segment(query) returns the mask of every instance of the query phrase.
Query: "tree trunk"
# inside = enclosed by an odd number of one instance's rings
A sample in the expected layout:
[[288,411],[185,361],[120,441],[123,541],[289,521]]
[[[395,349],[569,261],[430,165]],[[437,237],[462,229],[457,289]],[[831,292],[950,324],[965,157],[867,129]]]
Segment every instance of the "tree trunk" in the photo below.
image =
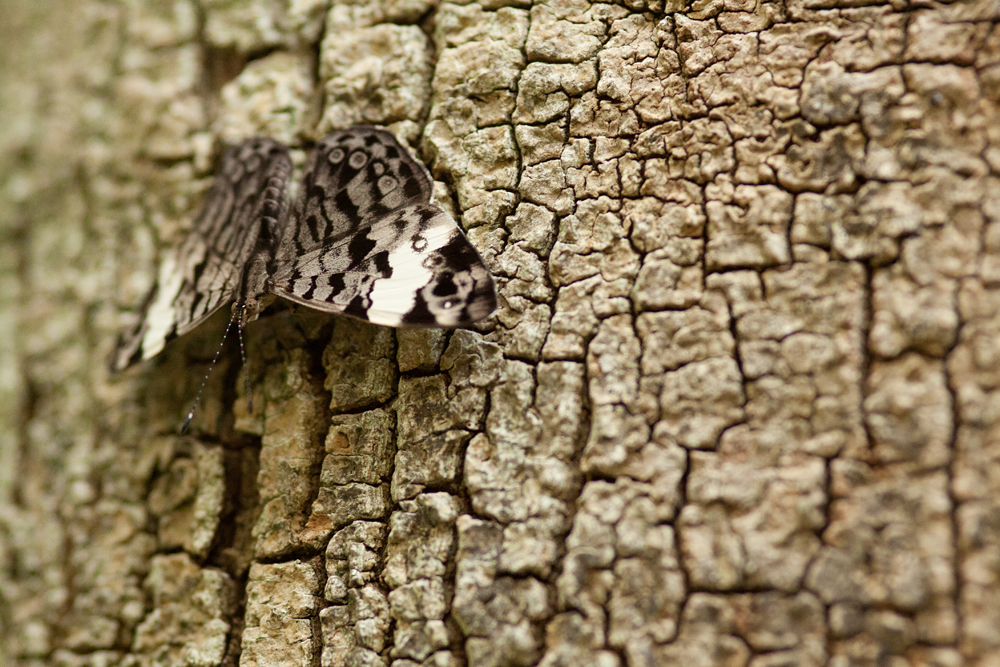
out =
[[[1000,665],[1000,7],[995,0],[907,3],[626,0],[619,4],[485,0],[480,4],[302,0],[3,0],[0,4],[0,226],[0,665],[644,666],[667,665]],[[177,435],[226,326],[222,313],[135,370],[111,377],[106,364],[118,330],[134,321],[160,256],[183,238],[209,184],[221,144],[264,133],[303,151],[324,133],[359,123],[387,125],[433,169],[440,191],[499,281],[497,314],[470,330],[393,330],[278,305],[247,330],[245,367],[232,340],[208,380],[189,436]]]

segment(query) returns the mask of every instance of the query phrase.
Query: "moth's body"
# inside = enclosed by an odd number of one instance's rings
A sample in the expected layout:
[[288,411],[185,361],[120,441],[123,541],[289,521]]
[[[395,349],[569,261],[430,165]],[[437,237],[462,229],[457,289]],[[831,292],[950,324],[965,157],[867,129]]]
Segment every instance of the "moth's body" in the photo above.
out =
[[179,250],[165,259],[139,325],[122,336],[111,362],[115,371],[157,354],[169,340],[190,330],[231,300],[239,327],[255,319],[275,295],[326,312],[342,313],[388,326],[458,326],[482,319],[496,308],[495,285],[478,254],[449,215],[429,202],[433,183],[425,168],[408,155],[389,132],[374,127],[358,127],[324,137],[312,154],[294,208],[289,208],[288,192],[291,164],[286,146],[266,138],[252,138],[224,152],[216,182],[207,196],[204,208]]

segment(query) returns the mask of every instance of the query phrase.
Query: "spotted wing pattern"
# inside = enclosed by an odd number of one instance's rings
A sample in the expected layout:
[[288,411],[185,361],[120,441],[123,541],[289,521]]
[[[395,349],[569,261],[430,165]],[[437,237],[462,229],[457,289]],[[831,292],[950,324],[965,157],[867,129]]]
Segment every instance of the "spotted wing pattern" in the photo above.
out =
[[218,177],[191,232],[180,247],[164,260],[137,325],[121,335],[110,364],[116,372],[158,353],[172,338],[186,333],[232,299],[239,327],[254,319],[273,294],[322,311],[346,314],[386,326],[461,326],[487,317],[496,307],[496,287],[482,260],[451,216],[431,203],[432,181],[425,167],[411,157],[390,132],[376,127],[359,126],[324,137],[311,156],[295,207],[289,212],[288,189],[291,165],[286,146],[259,136],[223,152]]
[[482,260],[451,216],[430,202],[432,181],[424,166],[412,158],[390,132],[374,127],[360,126],[327,136],[316,146],[270,272],[266,291],[298,303],[324,311],[342,313],[387,326],[459,326],[487,317],[496,307],[495,285]]
[[271,255],[288,207],[287,189],[291,166],[287,148],[274,140],[257,137],[226,149],[221,158],[218,174],[191,231],[179,247],[162,261],[156,282],[144,302],[143,314],[135,326],[121,335],[111,360],[111,368],[117,372],[158,353],[170,340],[191,330],[232,299],[243,279],[244,269],[251,257],[262,252]]

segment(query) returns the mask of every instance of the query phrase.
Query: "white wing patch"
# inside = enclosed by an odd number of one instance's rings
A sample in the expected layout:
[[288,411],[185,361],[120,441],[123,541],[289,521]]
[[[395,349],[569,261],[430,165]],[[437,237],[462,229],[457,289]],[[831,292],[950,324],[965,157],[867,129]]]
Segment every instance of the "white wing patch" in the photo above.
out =
[[374,280],[370,296],[371,304],[368,314],[371,321],[390,326],[398,326],[402,323],[404,315],[412,310],[416,304],[419,292],[413,289],[416,284],[422,286],[430,283],[434,276],[433,270],[424,264],[430,253],[441,249],[456,235],[457,229],[448,229],[440,226],[431,228],[422,234],[424,241],[419,250],[414,248],[412,244],[403,244],[389,253],[389,265],[392,271],[391,276]]
[[174,302],[177,298],[184,283],[184,274],[177,270],[177,258],[173,256],[168,256],[164,260],[160,268],[158,280],[159,289],[145,316],[147,327],[142,339],[143,358],[150,358],[162,350],[175,321]]

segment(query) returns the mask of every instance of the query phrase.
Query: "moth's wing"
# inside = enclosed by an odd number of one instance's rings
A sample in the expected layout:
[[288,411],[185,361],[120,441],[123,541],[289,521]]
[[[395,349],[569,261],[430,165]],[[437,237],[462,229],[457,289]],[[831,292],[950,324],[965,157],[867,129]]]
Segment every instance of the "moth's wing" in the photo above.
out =
[[277,263],[271,276],[270,291],[294,302],[324,311],[342,313],[387,326],[424,326],[453,327],[468,324],[487,317],[496,307],[496,287],[481,258],[450,215],[430,204],[421,204],[393,211],[353,234],[327,240],[294,259]]
[[159,269],[156,282],[144,301],[141,317],[134,327],[122,333],[111,359],[111,370],[120,371],[161,351],[168,341],[191,330],[228,302],[239,286],[243,268],[257,244],[262,229],[269,229],[276,237],[287,205],[286,192],[291,166],[287,150],[282,144],[266,138],[252,138],[224,151],[215,181],[189,234],[178,248],[165,256]]
[[410,156],[389,131],[369,126],[358,126],[324,137],[316,146],[307,165],[296,203],[276,254],[278,262],[289,262],[333,239],[345,238],[398,210],[411,206],[428,203],[433,191],[432,181],[425,167]]
[[384,325],[460,326],[483,318],[492,312],[497,301],[494,283],[482,260],[451,216],[430,203],[433,183],[425,167],[410,156],[389,131],[363,126],[326,136],[316,147],[273,264],[268,288],[271,292],[301,304],[329,312],[341,312]]

